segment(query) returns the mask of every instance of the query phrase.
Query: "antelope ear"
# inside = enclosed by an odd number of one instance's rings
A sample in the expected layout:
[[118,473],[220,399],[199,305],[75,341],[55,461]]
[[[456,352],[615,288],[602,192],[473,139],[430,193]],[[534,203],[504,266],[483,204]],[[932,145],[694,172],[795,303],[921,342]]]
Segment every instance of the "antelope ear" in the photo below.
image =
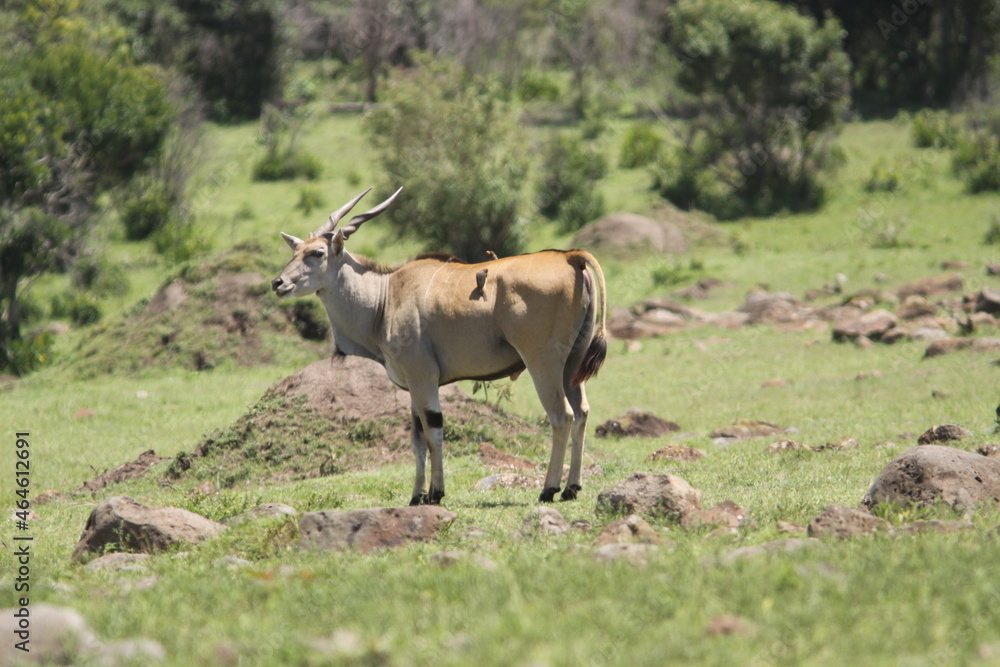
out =
[[294,236],[282,232],[281,236],[293,251],[297,250],[297,247],[303,243],[302,240]]
[[345,237],[341,230],[338,230],[334,232],[329,232],[322,234],[322,237],[327,239],[331,251],[336,255],[341,253],[344,245]]

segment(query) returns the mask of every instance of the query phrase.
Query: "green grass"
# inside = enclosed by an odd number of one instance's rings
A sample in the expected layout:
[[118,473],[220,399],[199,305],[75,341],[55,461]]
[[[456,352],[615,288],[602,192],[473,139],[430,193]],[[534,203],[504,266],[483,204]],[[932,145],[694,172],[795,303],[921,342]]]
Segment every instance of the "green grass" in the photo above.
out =
[[[446,450],[447,505],[459,518],[436,542],[373,555],[301,553],[294,548],[295,525],[278,521],[243,525],[177,559],[168,554],[151,559],[152,589],[126,587],[142,574],[84,571],[68,559],[94,502],[125,493],[146,504],[182,506],[220,521],[262,502],[286,502],[302,511],[398,505],[408,500],[413,472],[409,462],[284,484],[252,478],[211,495],[153,476],[35,507],[32,605],[45,601],[77,608],[103,639],[149,636],[164,644],[171,664],[288,664],[485,665],[976,664],[978,647],[1000,643],[1000,590],[993,565],[1000,557],[1000,538],[988,535],[1000,514],[987,508],[972,515],[976,529],[963,534],[825,541],[816,549],[728,564],[722,558],[735,548],[779,538],[776,520],[806,523],[830,503],[855,506],[884,464],[915,444],[916,436],[935,423],[957,422],[974,432],[962,449],[998,441],[993,429],[999,370],[992,355],[958,353],[925,360],[921,343],[865,348],[831,342],[829,329],[786,331],[766,326],[734,330],[701,328],[643,341],[638,352],[612,340],[607,364],[588,386],[593,425],[636,406],[682,424],[678,437],[652,440],[589,440],[587,462],[601,465],[576,502],[556,505],[568,520],[590,520],[595,530],[556,538],[512,538],[537,498],[533,490],[476,491],[473,486],[487,471],[466,446]],[[950,172],[950,158],[910,148],[908,128],[892,121],[848,125],[840,143],[848,161],[833,178],[828,205],[818,213],[741,221],[720,226],[722,241],[699,243],[683,258],[602,258],[612,306],[623,307],[684,285],[657,286],[656,275],[680,262],[691,282],[708,275],[728,282],[698,308],[733,309],[756,283],[799,296],[845,273],[848,291],[892,286],[939,271],[942,260],[965,260],[966,293],[999,282],[981,271],[1000,251],[982,243],[1000,196],[965,194]],[[0,421],[8,426],[0,467],[13,473],[14,431],[32,431],[32,490],[66,490],[151,448],[168,457],[193,448],[207,433],[232,423],[272,385],[302,365],[291,357],[253,369],[225,365],[210,371],[151,370],[138,377],[99,376],[83,380],[59,364],[0,391]],[[657,522],[670,544],[644,568],[595,562],[590,549],[608,517],[595,513],[596,495],[636,470],[678,474],[703,492],[706,506],[729,498],[748,509],[755,522],[735,535],[718,537]],[[276,232],[302,233],[319,224],[294,210],[300,184],[253,184],[249,180],[253,126],[210,130],[206,174],[236,163],[231,179],[204,208],[217,247],[255,238],[282,260],[287,251]],[[354,118],[322,117],[301,139],[326,164],[323,178],[314,184],[334,207],[360,189],[347,181],[355,171],[366,184],[376,178]],[[759,419],[798,429],[790,437],[813,446],[851,435],[861,446],[849,452],[766,454],[767,438],[716,446],[706,434],[739,418]],[[611,208],[644,212],[654,205],[643,172],[615,170],[602,186]],[[375,221],[350,241],[361,251],[394,262],[416,251]],[[893,194],[867,194],[863,183],[878,159],[901,165],[901,189]],[[308,646],[341,628],[361,636],[360,654],[321,655]],[[162,283],[168,270],[136,253],[132,261],[146,272],[132,282],[132,303]],[[671,441],[705,450],[699,463],[646,462],[648,454]],[[542,416],[529,377],[515,382],[508,409],[532,420]],[[495,570],[468,561],[441,568],[430,557],[443,549],[463,549],[492,559]],[[750,626],[745,635],[709,636],[704,627],[722,613],[738,615]],[[0,553],[0,607],[14,604],[11,550]],[[881,248],[875,231],[904,217],[906,226],[898,248]],[[550,226],[535,226],[532,248],[566,243]],[[252,563],[235,571],[217,561],[232,553]],[[145,246],[112,242],[112,251],[123,257]],[[89,336],[85,329],[70,334],[62,350]],[[6,521],[0,539],[11,545],[12,524]],[[924,515],[906,512],[889,516],[895,522]],[[762,388],[771,378],[784,378],[786,386]],[[930,514],[952,519],[951,510],[934,509]],[[470,526],[481,527],[484,537],[469,537]],[[79,409],[93,410],[94,417],[75,418]],[[727,239],[739,235],[740,255]]]

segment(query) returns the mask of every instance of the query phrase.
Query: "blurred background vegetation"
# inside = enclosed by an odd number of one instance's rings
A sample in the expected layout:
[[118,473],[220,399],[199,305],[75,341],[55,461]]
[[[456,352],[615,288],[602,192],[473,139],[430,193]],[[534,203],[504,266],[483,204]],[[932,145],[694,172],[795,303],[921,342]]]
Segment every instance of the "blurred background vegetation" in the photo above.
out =
[[[11,0],[0,9],[0,88],[6,102],[0,109],[0,372],[22,375],[51,361],[53,320],[86,327],[101,319],[107,297],[124,292],[143,266],[169,268],[211,251],[217,229],[255,218],[254,206],[243,204],[228,221],[203,215],[205,198],[231,181],[235,166],[223,165],[206,174],[206,134],[223,127],[250,129],[222,141],[245,141],[242,159],[252,160],[252,178],[261,184],[294,181],[287,207],[304,215],[339,202],[310,185],[335,163],[337,180],[356,190],[370,170],[384,194],[404,184],[407,192],[390,216],[395,232],[411,241],[479,261],[487,249],[505,255],[522,251],[532,224],[553,220],[561,233],[573,232],[608,209],[598,184],[618,170],[645,170],[652,195],[683,209],[698,209],[722,221],[819,209],[829,196],[830,175],[844,159],[836,141],[844,122],[901,116],[912,125],[913,145],[951,151],[954,171],[970,193],[1000,189],[1000,115],[994,108],[1000,16],[998,1],[855,3],[832,0],[729,2],[722,0],[329,0]],[[334,147],[303,140],[322,118],[365,113],[360,127],[367,153],[326,156]],[[879,163],[864,184],[867,192],[891,192],[900,186],[897,167]],[[609,150],[611,122],[627,125],[614,151]],[[50,276],[66,276],[55,289]]]

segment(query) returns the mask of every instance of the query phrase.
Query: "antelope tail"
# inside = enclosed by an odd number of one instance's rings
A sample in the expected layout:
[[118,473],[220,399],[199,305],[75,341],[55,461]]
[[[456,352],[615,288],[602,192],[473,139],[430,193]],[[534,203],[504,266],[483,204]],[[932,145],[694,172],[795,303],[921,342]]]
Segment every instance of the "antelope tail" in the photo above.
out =
[[582,360],[579,367],[571,380],[571,385],[575,387],[581,384],[597,374],[607,355],[606,328],[606,318],[607,304],[605,280],[599,264],[593,256],[585,252],[580,252],[577,256],[581,262],[580,267],[584,275],[586,282],[590,282],[587,267],[593,272],[597,285],[597,291],[600,297],[600,308],[598,316],[598,327]]

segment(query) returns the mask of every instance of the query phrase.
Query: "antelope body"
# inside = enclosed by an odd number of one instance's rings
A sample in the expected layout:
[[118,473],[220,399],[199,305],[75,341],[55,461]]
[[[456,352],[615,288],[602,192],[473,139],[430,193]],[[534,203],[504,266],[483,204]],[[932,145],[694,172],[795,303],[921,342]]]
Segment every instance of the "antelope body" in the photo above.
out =
[[[326,308],[333,332],[335,353],[363,356],[383,364],[391,381],[410,392],[412,413],[411,443],[416,459],[416,476],[411,504],[438,503],[444,495],[442,417],[437,387],[462,379],[491,380],[518,374],[527,368],[553,429],[553,445],[541,501],[550,502],[560,489],[566,446],[572,441],[570,469],[562,500],[572,500],[580,489],[584,439],[589,408],[583,383],[599,369],[605,357],[605,279],[597,262],[587,251],[545,251],[469,265],[446,255],[425,255],[392,269],[346,252],[343,244],[359,225],[384,211],[400,191],[372,210],[352,218],[346,226],[336,230],[337,223],[367,191],[332,214],[326,224],[305,240],[282,234],[293,251],[293,258],[271,285],[279,297],[317,293]],[[431,483],[425,492],[427,452],[431,459]]]

